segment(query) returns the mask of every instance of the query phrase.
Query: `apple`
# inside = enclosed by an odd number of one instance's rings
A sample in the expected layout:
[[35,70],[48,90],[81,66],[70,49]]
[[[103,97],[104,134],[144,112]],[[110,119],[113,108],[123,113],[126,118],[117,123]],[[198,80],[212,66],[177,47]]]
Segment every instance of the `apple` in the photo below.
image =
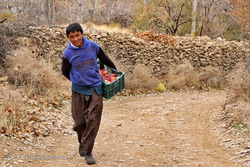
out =
[[103,69],[99,70],[99,72],[103,81],[106,83],[110,83],[114,81],[118,78],[116,75],[116,74],[112,73],[109,75],[108,71],[106,69]]
[[103,71],[101,70],[99,70],[100,75],[102,76],[103,75]]
[[102,69],[102,73],[105,74],[109,73],[104,69]]
[[110,75],[110,76],[115,77],[117,76],[113,73],[111,74]]
[[110,81],[112,82],[116,80],[118,78],[111,76],[110,77]]
[[104,79],[105,83],[110,83],[110,81],[109,80],[105,80]]

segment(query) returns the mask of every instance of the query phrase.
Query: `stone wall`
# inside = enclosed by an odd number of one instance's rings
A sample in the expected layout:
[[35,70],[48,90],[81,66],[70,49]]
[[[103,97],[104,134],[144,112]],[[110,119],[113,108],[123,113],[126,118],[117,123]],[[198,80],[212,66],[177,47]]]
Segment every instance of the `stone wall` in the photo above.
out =
[[[226,73],[230,71],[234,66],[236,64],[241,61],[246,61],[249,56],[247,49],[240,43],[232,41],[226,41],[222,39],[211,39],[205,36],[193,38],[191,37],[174,37],[175,41],[174,45],[165,45],[152,41],[146,41],[129,34],[111,32],[97,31],[87,29],[83,31],[85,37],[98,43],[108,55],[125,65],[133,67],[138,64],[144,64],[152,70],[156,76],[159,76],[167,74],[168,68],[173,64],[181,64],[188,60],[196,69],[201,70],[208,66],[212,66],[222,70]],[[40,27],[31,28],[31,38],[16,39],[15,42],[26,46],[33,46],[34,52],[38,52],[38,58],[42,57],[54,64],[56,69],[59,70],[61,65],[61,57],[63,52],[67,45],[68,40],[65,34],[65,27],[56,27],[52,28]]]

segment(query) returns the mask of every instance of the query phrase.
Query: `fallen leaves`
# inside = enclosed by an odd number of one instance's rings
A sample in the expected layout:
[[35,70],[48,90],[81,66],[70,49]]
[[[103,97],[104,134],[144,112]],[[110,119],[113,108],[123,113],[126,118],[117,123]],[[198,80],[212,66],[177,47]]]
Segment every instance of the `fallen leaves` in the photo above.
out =
[[175,39],[170,35],[166,34],[154,34],[153,31],[143,31],[145,32],[140,32],[134,33],[135,36],[139,38],[143,39],[147,41],[154,41],[160,43],[164,45],[173,45],[175,43]]
[[28,95],[24,95],[21,101],[18,102],[18,104],[10,103],[4,107],[4,111],[1,115],[3,120],[0,125],[0,133],[6,136],[10,136],[14,137],[18,140],[24,140],[30,142],[35,142],[37,137],[41,136],[46,137],[55,132],[63,132],[66,127],[66,122],[60,120],[66,116],[62,113],[62,109],[64,103],[68,104],[71,97],[70,95],[60,94],[49,100],[39,94],[32,97],[28,97]]

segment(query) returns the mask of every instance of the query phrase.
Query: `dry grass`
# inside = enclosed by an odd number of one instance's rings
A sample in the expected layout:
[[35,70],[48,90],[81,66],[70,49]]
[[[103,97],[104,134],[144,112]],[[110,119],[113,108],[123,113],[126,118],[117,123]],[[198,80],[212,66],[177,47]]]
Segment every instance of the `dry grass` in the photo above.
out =
[[249,102],[250,98],[250,72],[248,68],[249,68],[249,63],[238,63],[240,64],[236,65],[234,69],[227,75],[227,79],[229,83],[229,88],[233,91],[234,95],[232,98],[235,100],[242,100],[246,102]]
[[152,73],[149,68],[143,65],[140,64],[136,66],[135,67],[132,73],[127,73],[125,81],[126,83],[126,88],[133,90],[138,89],[155,89],[159,83],[158,79],[154,77],[153,77]]
[[31,118],[27,110],[29,107],[29,100],[33,98],[40,97],[44,100],[51,101],[60,94],[64,94],[68,90],[66,87],[70,87],[67,81],[62,80],[62,75],[58,74],[52,69],[52,65],[50,65],[40,60],[38,61],[36,58],[36,54],[32,53],[31,49],[26,48],[22,48],[14,52],[12,56],[6,59],[6,66],[8,67],[6,70],[6,74],[9,78],[8,83],[2,83],[0,88],[1,92],[0,97],[0,120],[0,132],[5,134],[12,135],[25,132],[25,128],[27,124]]
[[[226,101],[224,108],[225,114],[223,118],[225,120],[228,127],[233,127],[239,132],[243,134],[246,134],[246,136],[250,137],[250,104],[249,102],[239,101]],[[232,100],[231,98],[230,100]]]
[[[28,26],[24,24],[21,22],[17,22],[11,23],[13,17],[9,16],[8,17],[4,15],[3,18],[7,18],[8,20],[1,24],[0,29],[0,66],[5,66],[4,61],[5,63],[5,58],[10,55],[13,48],[13,46],[10,41],[11,41],[16,38],[20,37],[27,36],[29,35]],[[0,12],[0,14],[4,14],[2,13]],[[2,17],[1,15],[0,17]]]
[[233,126],[238,129],[241,130],[247,129],[246,130],[249,136],[250,128],[250,98],[250,75],[249,64],[250,60],[248,58],[248,62],[244,63],[240,63],[237,65],[235,67],[227,76],[227,80],[229,84],[228,86],[232,93],[227,99],[224,106],[225,110],[229,112],[227,113],[233,116],[229,118],[229,122],[228,126]]
[[189,87],[197,87],[198,85],[199,74],[197,70],[188,62],[183,63],[185,64],[175,65],[171,66],[169,72],[168,70],[167,88],[175,90],[184,89],[188,88]]
[[2,104],[0,106],[0,116],[1,122],[0,120],[1,133],[9,134],[13,134],[19,131],[24,128],[26,124],[29,119],[29,117],[26,113],[23,104],[23,100],[24,102],[23,96],[20,92],[13,90],[7,89],[3,87],[1,90],[2,94],[0,95]]
[[199,81],[203,83],[208,87],[219,89],[223,88],[223,85],[224,87],[226,83],[226,79],[225,76],[221,70],[217,68],[210,66],[208,66],[204,71],[199,74]]
[[121,25],[117,23],[112,23],[112,22],[107,25],[105,24],[101,25],[97,25],[90,22],[87,23],[82,26],[90,27],[89,28],[102,31],[113,32],[131,33],[132,33],[132,30],[131,30],[127,28],[121,27]]
[[246,126],[245,127],[249,128],[249,132],[250,130],[250,111],[249,113],[250,109],[250,103],[248,103],[240,101],[240,102],[236,103],[238,104],[233,107],[233,118],[234,122],[239,122]]
[[21,49],[14,52],[14,56],[8,58],[7,64],[8,66],[7,73],[9,77],[9,81],[17,87],[22,87],[27,91],[29,96],[33,96],[37,94],[43,95],[47,95],[51,94],[51,91],[56,90],[60,90],[61,86],[61,81],[59,80],[60,78],[56,72],[52,70],[52,65],[46,64],[45,62],[39,61],[36,59],[36,55],[26,48]]

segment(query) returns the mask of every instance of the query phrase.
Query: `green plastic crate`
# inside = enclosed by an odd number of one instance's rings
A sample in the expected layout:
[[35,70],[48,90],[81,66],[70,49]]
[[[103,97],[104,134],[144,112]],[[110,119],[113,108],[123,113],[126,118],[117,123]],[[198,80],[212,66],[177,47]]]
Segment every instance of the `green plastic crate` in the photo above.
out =
[[105,83],[104,79],[103,81],[102,79],[103,87],[103,94],[106,99],[109,99],[114,96],[118,93],[122,91],[125,87],[125,82],[124,77],[125,73],[121,71],[118,71],[105,65],[100,61],[98,61],[98,65],[100,70],[102,69],[106,69],[108,73],[109,74],[114,73],[114,74],[119,77],[114,81],[110,83]]

